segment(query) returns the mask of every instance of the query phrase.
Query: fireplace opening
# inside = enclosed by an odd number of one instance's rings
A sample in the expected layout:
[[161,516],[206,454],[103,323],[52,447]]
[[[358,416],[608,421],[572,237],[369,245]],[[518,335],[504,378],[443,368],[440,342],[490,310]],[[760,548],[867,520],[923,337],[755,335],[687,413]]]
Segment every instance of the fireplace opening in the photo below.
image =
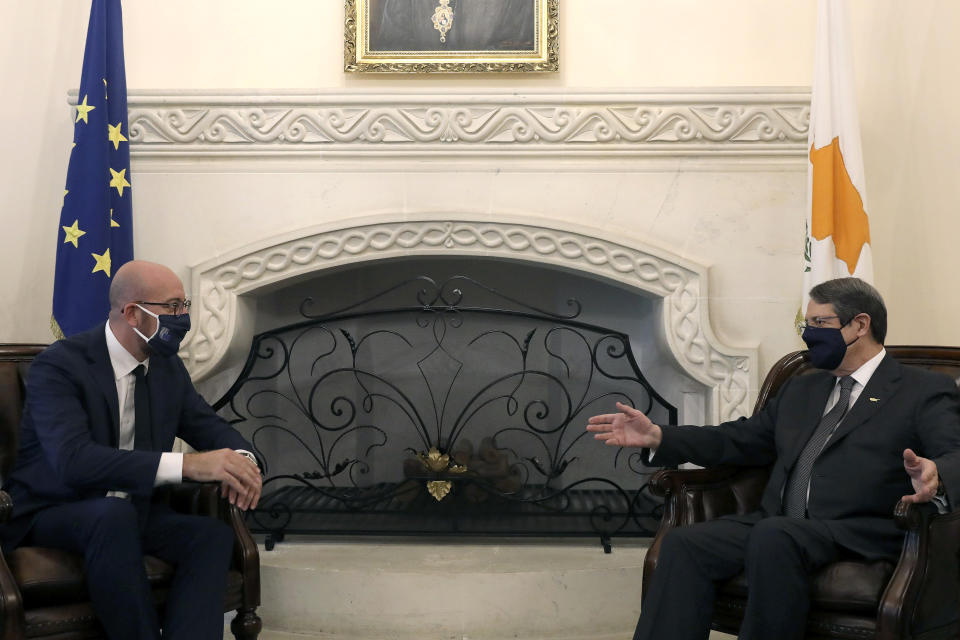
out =
[[662,346],[659,299],[618,284],[569,270],[510,260],[419,256],[327,270],[256,296],[256,334],[244,366],[215,408],[251,440],[265,471],[264,491],[260,506],[249,515],[251,530],[267,534],[267,548],[288,534],[599,536],[608,550],[613,535],[650,536],[659,521],[661,504],[647,490],[646,480],[655,469],[642,465],[639,451],[602,446],[584,431],[588,416],[613,410],[616,400],[644,409],[656,423],[697,420],[706,401],[704,388],[683,373]]

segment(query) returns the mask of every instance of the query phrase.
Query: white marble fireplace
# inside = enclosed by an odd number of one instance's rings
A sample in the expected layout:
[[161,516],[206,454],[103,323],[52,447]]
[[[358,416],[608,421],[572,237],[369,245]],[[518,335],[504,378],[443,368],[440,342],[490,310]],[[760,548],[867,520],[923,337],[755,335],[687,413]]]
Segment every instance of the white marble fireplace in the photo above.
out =
[[[193,330],[180,353],[204,394],[214,400],[228,387],[275,292],[329,274],[392,260],[445,257],[476,262],[509,260],[515,269],[530,265],[607,284],[649,303],[654,349],[688,384],[672,398],[687,422],[729,420],[750,412],[762,373],[782,354],[798,347],[789,327],[798,306],[808,92],[776,88],[625,92],[319,94],[214,92],[131,94],[130,129],[140,219],[150,224],[151,248],[162,256],[182,255],[179,270],[194,301]],[[326,631],[334,637],[367,637],[373,629],[395,629],[382,637],[495,637],[513,629],[550,637],[591,629],[601,634],[628,631],[636,612],[643,544],[626,545],[605,558],[594,540],[565,555],[573,564],[549,561],[552,546],[443,543],[432,540],[402,553],[416,567],[394,558],[402,544],[331,541],[285,543],[262,557],[266,595],[262,613],[269,629]],[[593,593],[621,611],[599,627],[572,604],[558,616],[559,592]],[[445,597],[424,607],[419,622],[400,613],[415,610],[414,598],[392,603],[379,587],[387,584],[425,590],[442,583]],[[383,559],[381,566],[309,566],[306,560],[351,556]],[[471,580],[454,582],[430,575],[429,565],[446,574],[451,566],[467,566]],[[484,557],[537,558],[513,572]],[[468,606],[479,596],[500,607],[496,619]],[[463,625],[473,619],[491,623],[485,635]],[[297,595],[312,591],[325,593],[322,604]]]
[[471,258],[475,266],[487,258],[516,260],[518,270],[525,263],[554,266],[559,279],[567,271],[580,272],[617,283],[658,300],[660,312],[651,329],[661,338],[663,353],[668,354],[682,371],[705,387],[705,404],[685,408],[693,414],[685,419],[729,420],[749,413],[757,375],[756,350],[726,346],[715,337],[708,322],[706,269],[658,249],[626,244],[594,235],[570,225],[562,229],[508,220],[395,220],[400,216],[382,216],[348,228],[311,229],[203,263],[194,269],[191,287],[195,301],[192,314],[194,328],[180,353],[195,379],[202,381],[220,370],[226,373],[219,381],[228,385],[250,347],[257,313],[271,313],[256,303],[258,294],[327,270],[371,261],[422,256],[451,256]]
[[[157,251],[186,259],[181,271],[196,301],[193,333],[182,354],[195,378],[202,381],[235,363],[249,343],[257,293],[329,268],[401,256],[434,255],[485,257],[533,262],[605,278],[662,300],[662,341],[679,368],[707,388],[706,419],[728,419],[749,412],[760,370],[797,344],[782,329],[795,314],[794,270],[798,261],[808,94],[799,90],[700,89],[669,92],[489,94],[172,94],[130,95],[131,143],[144,219],[162,218],[178,234],[158,228],[152,240]],[[152,196],[162,192],[162,210],[150,211]]]

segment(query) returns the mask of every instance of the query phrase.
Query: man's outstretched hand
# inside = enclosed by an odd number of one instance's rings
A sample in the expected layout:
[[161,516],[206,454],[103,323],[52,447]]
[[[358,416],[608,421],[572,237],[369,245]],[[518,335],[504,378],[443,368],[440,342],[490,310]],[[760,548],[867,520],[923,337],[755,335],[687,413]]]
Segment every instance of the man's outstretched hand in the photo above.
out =
[[203,482],[220,482],[222,495],[232,504],[243,510],[256,507],[262,488],[260,472],[256,464],[245,456],[231,449],[221,449],[207,452],[184,454],[182,476],[186,479]]
[[915,494],[903,496],[901,501],[912,503],[923,503],[931,501],[936,494],[939,484],[939,477],[936,465],[933,461],[916,455],[914,451],[908,448],[903,453],[904,467],[911,480]]
[[588,420],[587,431],[594,433],[594,438],[603,441],[606,445],[647,448],[657,448],[660,444],[663,435],[660,427],[653,423],[645,414],[638,410],[618,402],[616,406],[618,413],[593,416]]

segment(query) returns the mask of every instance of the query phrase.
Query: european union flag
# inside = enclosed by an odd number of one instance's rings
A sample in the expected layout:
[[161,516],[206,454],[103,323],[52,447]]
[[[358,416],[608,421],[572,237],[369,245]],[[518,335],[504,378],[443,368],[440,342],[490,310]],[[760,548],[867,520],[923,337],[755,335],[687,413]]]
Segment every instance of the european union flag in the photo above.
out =
[[106,319],[109,311],[108,292],[113,272],[133,257],[131,189],[125,74],[120,0],[92,0],[75,120],[74,134],[60,219],[54,288],[52,328],[57,337],[67,336],[92,327]]

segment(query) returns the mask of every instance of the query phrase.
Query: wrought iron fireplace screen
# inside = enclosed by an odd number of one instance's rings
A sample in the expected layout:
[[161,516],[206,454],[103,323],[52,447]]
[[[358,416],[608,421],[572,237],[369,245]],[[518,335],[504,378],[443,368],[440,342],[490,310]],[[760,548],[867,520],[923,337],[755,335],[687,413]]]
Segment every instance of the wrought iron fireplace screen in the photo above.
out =
[[578,321],[582,305],[571,298],[560,313],[531,306],[462,275],[438,282],[423,275],[389,287],[374,296],[334,311],[314,315],[310,297],[299,305],[303,321],[256,335],[239,379],[214,406],[252,442],[266,474],[261,505],[249,515],[252,530],[268,534],[268,548],[285,534],[471,534],[551,536],[600,535],[608,549],[611,535],[649,535],[659,519],[659,504],[645,489],[650,470],[641,464],[638,451],[602,446],[585,432],[587,416],[612,410],[617,400],[642,409],[655,421],[676,425],[678,412],[650,384],[639,369],[626,334]]

